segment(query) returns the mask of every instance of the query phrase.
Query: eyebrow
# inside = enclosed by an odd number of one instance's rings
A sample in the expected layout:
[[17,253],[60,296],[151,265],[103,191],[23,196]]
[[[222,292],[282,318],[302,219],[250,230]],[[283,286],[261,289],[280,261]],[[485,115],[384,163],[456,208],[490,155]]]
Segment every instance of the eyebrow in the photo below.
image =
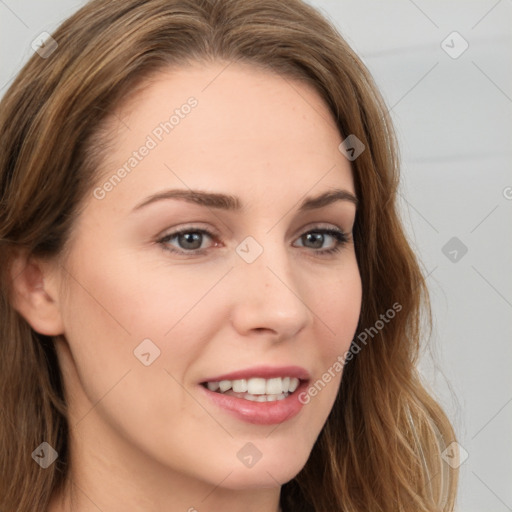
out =
[[[238,197],[231,195],[220,193],[207,192],[196,190],[171,189],[150,196],[141,203],[134,207],[132,211],[138,210],[148,205],[159,201],[173,199],[181,200],[209,208],[231,211],[242,211],[243,207],[241,202]],[[338,201],[347,201],[352,203],[357,206],[359,202],[356,196],[347,190],[339,189],[333,189],[313,197],[309,197],[303,200],[300,205],[298,211],[301,212],[322,208]]]

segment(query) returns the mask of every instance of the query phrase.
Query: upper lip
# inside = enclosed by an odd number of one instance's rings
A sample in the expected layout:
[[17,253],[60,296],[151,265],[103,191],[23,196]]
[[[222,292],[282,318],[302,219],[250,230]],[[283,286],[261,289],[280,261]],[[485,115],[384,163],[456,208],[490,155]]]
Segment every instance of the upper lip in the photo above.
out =
[[308,371],[302,367],[296,366],[282,366],[278,367],[266,366],[256,366],[250,368],[239,370],[224,374],[210,377],[201,381],[202,382],[218,382],[224,380],[234,380],[256,378],[263,378],[267,379],[279,377],[294,377],[300,380],[310,380],[310,375]]

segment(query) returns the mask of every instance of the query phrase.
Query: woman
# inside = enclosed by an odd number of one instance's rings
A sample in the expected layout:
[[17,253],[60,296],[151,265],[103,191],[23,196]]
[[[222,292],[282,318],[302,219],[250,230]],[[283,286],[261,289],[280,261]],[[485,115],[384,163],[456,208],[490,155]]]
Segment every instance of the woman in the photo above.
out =
[[432,511],[453,510],[457,473],[440,456],[455,438],[449,420],[420,382],[415,366],[420,336],[421,311],[430,312],[425,283],[395,209],[398,171],[394,138],[387,111],[366,68],[333,27],[312,8],[300,1],[114,0],[90,2],[55,31],[49,44],[28,62],[3,98],[0,115],[1,251],[2,284],[0,388],[2,392],[0,509],[8,511],[129,510],[160,511]]

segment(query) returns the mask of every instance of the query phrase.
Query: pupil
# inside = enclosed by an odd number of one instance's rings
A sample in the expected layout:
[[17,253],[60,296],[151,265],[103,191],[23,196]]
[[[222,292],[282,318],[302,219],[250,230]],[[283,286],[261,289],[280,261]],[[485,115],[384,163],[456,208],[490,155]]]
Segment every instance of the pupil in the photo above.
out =
[[322,247],[323,243],[323,239],[324,235],[321,233],[307,233],[306,238],[313,242],[315,248],[319,248]]
[[[192,249],[196,249],[200,247],[201,245],[201,235],[198,233],[188,233],[181,235],[181,240],[185,240],[185,247],[183,248]],[[192,244],[192,247],[189,245]]]

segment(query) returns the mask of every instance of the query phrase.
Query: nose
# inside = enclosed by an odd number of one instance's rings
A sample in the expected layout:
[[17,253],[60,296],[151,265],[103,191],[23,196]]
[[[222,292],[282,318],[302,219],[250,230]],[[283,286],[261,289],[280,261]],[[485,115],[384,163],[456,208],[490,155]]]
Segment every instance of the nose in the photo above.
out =
[[231,312],[230,318],[234,327],[241,336],[259,335],[269,337],[274,341],[281,341],[295,336],[313,321],[314,316],[307,302],[308,298],[304,295],[306,288],[305,276],[300,275],[298,268],[293,268],[285,247],[276,243],[271,248],[270,241],[259,256],[252,264],[240,259],[232,273],[232,277],[235,284],[232,295]]

